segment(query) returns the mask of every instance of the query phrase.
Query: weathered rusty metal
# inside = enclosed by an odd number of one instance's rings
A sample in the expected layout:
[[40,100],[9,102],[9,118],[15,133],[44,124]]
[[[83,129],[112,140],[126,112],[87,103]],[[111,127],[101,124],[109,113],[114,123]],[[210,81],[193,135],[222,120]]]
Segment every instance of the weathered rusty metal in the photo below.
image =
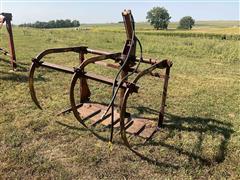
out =
[[[80,102],[85,102],[89,100],[90,100],[91,93],[87,83],[87,79],[85,78],[80,77],[80,92],[81,96],[80,98]],[[84,51],[83,51],[81,53],[80,51],[79,57],[80,63],[81,65],[84,61]],[[84,72],[84,69],[81,71]]]
[[[150,73],[157,68],[164,69],[166,69],[167,75],[165,76],[164,83],[164,88],[162,96],[162,100],[158,121],[158,126],[154,127],[150,126],[147,125],[150,120],[146,122],[146,119],[145,121],[145,127],[141,130],[143,135],[139,134],[139,135],[147,140],[148,140],[153,136],[155,132],[157,132],[162,125],[164,116],[164,108],[166,104],[167,88],[169,75],[171,66],[172,66],[172,62],[168,60],[164,60],[162,61],[157,63],[146,69],[138,74],[136,78],[131,82],[136,85],[139,80],[140,79],[144,76]],[[129,133],[135,134],[140,132],[137,130],[133,130],[129,132],[128,128],[126,128],[125,120],[125,116],[127,105],[127,101],[129,97],[132,93],[133,92],[131,88],[131,87],[126,90],[126,91],[123,98],[120,113],[121,136],[123,140],[125,145],[132,151],[138,155],[142,157],[143,157],[143,155],[132,147],[126,134]],[[134,119],[132,119],[134,125],[139,120],[135,119]],[[140,125],[136,125],[136,127],[141,126],[143,126],[141,122]]]
[[16,70],[17,67],[16,58],[14,43],[12,28],[12,23],[11,25],[12,18],[12,14],[10,13],[0,13],[0,28],[2,27],[4,23],[6,24],[6,28],[8,33],[9,41],[9,51],[5,50],[4,48],[0,48],[0,52],[10,57],[10,60],[13,70]]
[[[131,138],[137,136],[143,138],[145,142],[150,139],[163,126],[164,114],[166,103],[168,83],[172,62],[166,59],[161,61],[153,59],[147,59],[142,57],[142,46],[135,34],[135,26],[133,17],[130,10],[126,10],[122,13],[126,32],[126,40],[122,52],[109,52],[91,49],[85,46],[47,49],[35,57],[32,61],[32,65],[30,69],[29,80],[29,87],[31,92],[31,96],[36,105],[41,109],[42,109],[36,95],[33,78],[35,70],[40,67],[51,69],[73,75],[71,81],[69,94],[71,107],[64,110],[63,113],[72,111],[76,119],[86,128],[91,131],[94,135],[98,136],[93,127],[100,125],[111,128],[110,139],[111,142],[114,135],[113,129],[118,127],[118,131],[115,135],[120,133],[124,143],[129,149],[138,155],[143,157],[143,155],[134,148],[131,144],[127,134],[132,134]],[[158,118],[153,120],[148,118],[138,117],[134,117],[129,113],[127,111],[127,105],[129,97],[134,93],[138,93],[141,88],[137,83],[143,77],[148,75],[163,79],[163,89],[160,108]],[[90,101],[92,93],[88,85],[88,79],[108,85],[112,86],[112,97],[108,106],[95,102]],[[72,68],[46,62],[42,61],[44,57],[50,54],[59,53],[66,53],[69,52],[76,52],[79,56],[79,66]],[[103,66],[110,68],[118,69],[114,80],[95,74],[86,71],[86,67],[91,64]],[[80,81],[80,86],[79,91],[80,95],[79,104],[77,104],[74,92],[77,92],[75,90],[78,86]],[[149,66],[145,69],[139,70],[138,68],[141,62]],[[139,57],[136,56],[136,49],[138,43],[141,51]],[[165,73],[159,73],[153,72],[157,69],[165,69]],[[85,60],[85,54],[91,54],[94,56]],[[128,77],[135,75],[134,81],[128,81]],[[118,93],[119,102],[116,106],[114,102],[117,97]],[[107,60],[113,60],[110,64]],[[154,127],[152,122],[156,122]]]

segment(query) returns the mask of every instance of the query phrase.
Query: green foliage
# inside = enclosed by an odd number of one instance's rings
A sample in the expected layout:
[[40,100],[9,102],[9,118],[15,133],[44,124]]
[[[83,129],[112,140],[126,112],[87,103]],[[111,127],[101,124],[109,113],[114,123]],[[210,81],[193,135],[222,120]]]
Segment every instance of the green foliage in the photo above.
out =
[[75,20],[72,21],[68,19],[64,20],[52,20],[47,22],[43,22],[37,21],[34,23],[30,23],[20,24],[19,27],[25,27],[42,28],[47,28],[45,29],[52,28],[60,28],[75,27],[79,27],[80,25],[79,21]]
[[146,18],[150,24],[154,26],[154,28],[158,30],[159,29],[167,29],[169,23],[171,18],[167,10],[163,7],[154,7],[149,11],[147,12],[147,16]]
[[190,29],[188,30],[192,29],[193,25],[195,24],[195,20],[190,16],[186,16],[182,18],[181,19],[179,23],[179,27],[177,28],[182,29]]

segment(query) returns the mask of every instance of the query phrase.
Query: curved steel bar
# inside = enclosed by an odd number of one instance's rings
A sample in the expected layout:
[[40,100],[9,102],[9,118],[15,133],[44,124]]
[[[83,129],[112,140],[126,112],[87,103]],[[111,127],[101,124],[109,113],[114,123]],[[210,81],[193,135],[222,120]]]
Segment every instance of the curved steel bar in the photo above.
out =
[[31,97],[33,101],[36,105],[38,108],[42,110],[42,107],[41,107],[39,102],[36,96],[36,94],[34,86],[34,78],[33,80],[34,76],[34,73],[37,66],[37,63],[36,62],[32,62],[29,74],[29,86]]
[[78,80],[81,73],[84,73],[83,70],[86,66],[92,63],[99,61],[105,60],[111,58],[116,57],[120,55],[120,53],[113,53],[115,54],[103,55],[102,55],[90,58],[86,60],[76,69],[71,81],[70,90],[70,101],[73,113],[76,119],[85,127],[89,129],[84,123],[82,120],[81,116],[80,118],[80,113],[78,112],[77,107],[75,102],[74,91],[77,80]]
[[70,52],[74,52],[78,53],[82,51],[86,51],[86,47],[84,46],[80,46],[78,47],[73,47],[59,48],[55,48],[47,49],[38,54],[35,59],[37,59],[38,62],[45,56],[49,54],[58,53]]
[[148,68],[140,72],[133,81],[132,83],[134,83],[134,84],[143,76],[147,74],[151,74],[151,72],[157,68],[162,69],[169,67],[173,66],[172,65],[172,62],[168,60],[163,60],[161,61],[157,63],[156,63]]
[[42,108],[37,98],[36,93],[34,86],[34,73],[37,67],[41,66],[41,62],[40,62],[43,57],[49,54],[55,53],[68,52],[72,51],[73,52],[78,52],[84,48],[86,47],[71,47],[69,48],[57,48],[49,49],[45,50],[40,53],[32,60],[34,62],[32,62],[29,74],[29,86],[31,97],[33,101],[36,105],[38,108],[42,110]]
[[[47,49],[38,54],[35,59],[37,59],[39,61],[45,56],[49,54],[58,53],[70,52],[74,52],[78,53],[81,52],[94,54],[99,55],[112,55],[116,53],[108,52],[97,50],[90,49],[85,46],[80,46],[78,47],[73,47],[59,48],[55,48]],[[114,59],[115,59],[115,56],[109,58]],[[121,56],[117,56],[118,58]]]
[[[123,100],[121,105],[120,114],[120,120],[121,136],[125,145],[133,152],[137,155],[142,158],[146,158],[144,155],[134,149],[130,144],[126,135],[125,124],[125,116],[127,105],[127,101],[130,94],[132,93],[131,86],[126,90],[126,91],[124,95]],[[165,68],[170,67],[172,66],[172,62],[168,60],[164,60],[160,62],[159,62],[144,70],[140,72],[132,82],[132,83],[136,85],[136,84],[140,78],[149,73],[150,73],[157,68],[161,68],[161,69]]]
[[37,98],[36,93],[34,86],[34,73],[36,68],[40,66],[41,66],[41,64],[40,62],[43,57],[49,54],[55,53],[70,52],[81,52],[79,51],[83,50],[87,48],[85,47],[81,46],[83,47],[78,47],[60,48],[54,48],[45,50],[40,53],[34,58],[30,69],[29,76],[29,86],[31,97],[33,101],[36,105],[38,108],[42,110],[42,108]]
[[37,98],[36,93],[34,86],[34,73],[37,67],[41,66],[41,59],[45,56],[49,54],[55,53],[68,52],[72,51],[77,52],[81,50],[79,49],[84,47],[72,47],[70,48],[58,48],[48,49],[43,51],[39,54],[31,61],[33,61],[29,72],[29,80],[28,78],[30,92],[33,102],[35,103],[38,108],[42,110],[42,108]]

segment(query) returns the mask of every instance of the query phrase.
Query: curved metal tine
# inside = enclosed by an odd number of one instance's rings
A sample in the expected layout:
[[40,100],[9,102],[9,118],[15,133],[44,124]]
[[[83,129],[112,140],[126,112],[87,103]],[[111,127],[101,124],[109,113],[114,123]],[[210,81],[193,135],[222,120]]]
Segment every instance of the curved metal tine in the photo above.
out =
[[83,122],[81,116],[80,118],[80,113],[78,112],[76,103],[75,102],[74,90],[76,85],[76,83],[79,78],[77,73],[74,73],[74,74],[71,81],[70,90],[70,101],[72,109],[72,111],[75,117],[79,122],[85,126],[85,124]]
[[[140,157],[144,159],[148,158],[136,150],[132,146],[129,142],[129,141],[126,134],[125,123],[125,114],[127,106],[127,102],[128,98],[131,93],[131,89],[129,88],[128,88],[125,93],[123,99],[122,103],[120,107],[121,107],[120,114],[120,125],[121,131],[120,129],[121,135],[121,136],[125,145],[133,152]],[[149,73],[150,73],[157,68],[165,68],[172,65],[171,61],[165,60],[164,60],[160,62],[155,64],[148,68],[140,72],[135,78],[132,82],[132,83],[136,84],[140,78]]]
[[36,93],[34,87],[34,80],[33,78],[36,67],[38,67],[41,59],[45,56],[49,54],[57,53],[70,52],[78,52],[82,47],[83,49],[86,47],[81,46],[83,47],[79,46],[81,47],[75,47],[61,48],[57,48],[47,49],[41,52],[34,58],[30,69],[29,78],[29,87],[32,99],[37,106],[38,108],[42,109],[38,100],[37,101]]
[[[163,63],[168,63],[168,61],[166,60],[164,60],[160,62],[155,64],[144,70],[139,73],[138,73],[137,77],[133,80],[133,83],[136,83],[140,77],[141,78],[144,75],[152,72],[152,71],[160,66],[160,67],[164,67],[167,65]],[[122,81],[118,82],[118,85],[117,90],[113,96],[112,99],[107,108],[105,111],[106,112],[102,115],[102,119],[104,118],[110,109],[113,103],[113,101],[115,98],[116,97],[119,86],[123,83],[123,79]]]
[[172,66],[172,62],[168,60],[163,60],[153,65],[148,68],[147,68],[139,73],[138,74],[134,80],[131,82],[135,84],[141,77],[145,75],[150,73],[157,68],[158,68],[162,69],[167,67],[170,66],[170,67]]
[[103,55],[102,55],[90,58],[86,60],[76,69],[79,71],[74,73],[74,74],[71,81],[70,90],[70,101],[73,113],[77,120],[85,127],[89,129],[84,123],[82,120],[82,117],[81,119],[80,114],[77,109],[75,101],[74,92],[75,87],[76,83],[79,78],[79,76],[78,72],[81,72],[88,64],[93,63],[97,61],[100,61],[105,60],[114,56],[117,56],[121,54],[119,53],[113,53],[115,54]]
[[[125,114],[127,106],[127,100],[129,96],[131,93],[131,92],[130,88],[128,88],[125,93],[124,96],[123,101],[121,105],[120,116],[120,131],[121,137],[123,141],[123,142],[127,147],[127,148],[138,156],[143,159],[149,159],[146,156],[136,150],[130,143],[127,136],[125,123],[124,119],[125,121]],[[139,78],[140,80],[140,75],[141,77],[145,74],[139,74],[139,77],[137,79],[135,78],[136,81],[133,81],[136,83]]]
[[34,73],[37,66],[38,65],[34,62],[33,61],[30,69],[29,78],[29,86],[31,97],[33,101],[36,105],[38,108],[42,110],[42,107],[41,107],[39,102],[36,96],[36,94],[34,86]]
[[80,114],[77,109],[78,107],[75,102],[74,90],[76,85],[77,80],[79,79],[79,75],[76,73],[74,73],[74,74],[71,81],[70,90],[70,101],[72,109],[72,111],[75,117],[78,121],[81,124],[87,129],[94,135],[98,138],[100,139],[104,139],[96,133],[86,125],[80,116]]

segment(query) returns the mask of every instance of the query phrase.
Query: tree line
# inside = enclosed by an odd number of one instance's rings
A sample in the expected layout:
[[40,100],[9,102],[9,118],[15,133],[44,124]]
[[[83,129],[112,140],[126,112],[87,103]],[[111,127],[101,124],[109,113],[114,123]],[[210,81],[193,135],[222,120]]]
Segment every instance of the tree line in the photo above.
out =
[[[149,11],[147,12],[147,16],[146,18],[154,28],[158,30],[159,29],[167,29],[170,21],[171,17],[168,12],[164,7],[154,7]],[[195,23],[195,20],[190,16],[186,16],[180,19],[179,24],[178,29],[187,29],[191,30]]]
[[[155,29],[167,29],[170,22],[171,17],[168,12],[164,7],[153,7],[152,9],[147,12],[147,14],[146,18]],[[18,26],[23,27],[43,28],[60,28],[75,27],[79,27],[80,25],[79,21],[78,20],[74,20],[72,21],[68,19],[64,20],[53,20],[46,22],[37,21],[34,23],[25,23]],[[185,16],[179,21],[179,25],[178,28],[181,29],[192,29],[195,23],[195,20],[190,16]],[[121,23],[122,21],[118,22]]]
[[78,27],[80,26],[80,22],[77,20],[72,20],[72,21],[68,19],[64,20],[53,20],[46,22],[37,21],[34,23],[26,23],[18,25],[21,27],[25,27],[42,28],[63,28],[74,27]]

